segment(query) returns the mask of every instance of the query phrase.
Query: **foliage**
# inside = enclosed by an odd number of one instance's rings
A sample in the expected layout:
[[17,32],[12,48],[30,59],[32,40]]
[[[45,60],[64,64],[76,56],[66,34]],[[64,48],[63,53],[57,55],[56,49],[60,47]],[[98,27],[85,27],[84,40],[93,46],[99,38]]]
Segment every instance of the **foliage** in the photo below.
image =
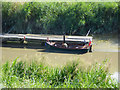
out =
[[10,33],[34,33],[41,34],[61,34],[65,33],[71,35],[85,35],[90,28],[91,30],[91,34],[102,34],[110,32],[112,33],[117,32],[117,31],[119,27],[118,21],[119,9],[119,3],[115,2],[70,2],[27,2],[23,3],[17,2],[2,2],[2,21],[3,33],[6,33],[10,31]]
[[2,66],[2,77],[1,81],[4,86],[4,87],[11,88],[48,88],[118,88],[118,87],[117,83],[114,83],[110,76],[105,66],[107,64],[104,62],[100,65],[97,64],[93,65],[86,70],[80,68],[82,67],[78,66],[78,62],[73,62],[69,63],[65,66],[61,68],[54,68],[46,66],[42,63],[38,63],[33,61],[31,64],[28,64],[22,61],[19,61],[18,63],[17,59],[13,61],[13,62],[11,66],[9,62],[7,62],[3,65]]

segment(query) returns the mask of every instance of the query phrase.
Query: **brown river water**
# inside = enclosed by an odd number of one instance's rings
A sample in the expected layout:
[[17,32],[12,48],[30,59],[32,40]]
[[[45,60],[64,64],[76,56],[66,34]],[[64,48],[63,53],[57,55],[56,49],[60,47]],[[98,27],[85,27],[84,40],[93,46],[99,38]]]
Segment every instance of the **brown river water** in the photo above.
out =
[[84,66],[82,67],[87,67],[91,65],[97,63],[95,62],[101,63],[105,60],[108,59],[108,66],[109,70],[111,73],[118,72],[118,52],[120,49],[120,47],[118,45],[117,39],[111,39],[113,40],[106,39],[108,40],[102,39],[96,38],[98,39],[93,39],[93,52],[91,53],[79,54],[66,52],[50,51],[46,50],[44,46],[42,46],[39,44],[29,44],[29,43],[26,45],[18,43],[9,42],[2,44],[2,47],[0,47],[1,51],[2,63],[0,64],[6,63],[4,62],[8,61],[12,62],[15,58],[19,57],[18,60],[20,60],[30,62],[33,60],[45,62],[44,63],[47,65],[54,67],[60,67],[64,65],[70,61],[79,61],[79,65]]

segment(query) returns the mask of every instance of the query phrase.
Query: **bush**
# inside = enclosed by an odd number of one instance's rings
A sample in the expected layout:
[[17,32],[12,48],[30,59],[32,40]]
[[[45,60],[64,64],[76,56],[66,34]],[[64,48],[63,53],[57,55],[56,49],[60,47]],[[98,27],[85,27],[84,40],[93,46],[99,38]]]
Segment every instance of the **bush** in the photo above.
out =
[[87,32],[90,28],[91,30],[91,34],[102,34],[110,32],[113,33],[117,32],[117,31],[119,28],[118,20],[119,8],[119,3],[115,2],[104,2],[100,3],[96,2],[38,2],[29,2],[21,3],[15,2],[17,3],[11,2],[3,2],[2,5],[2,21],[3,33],[8,33],[6,32],[15,33],[28,33],[47,34],[61,34],[65,33],[71,35],[86,35]]
[[9,88],[34,88],[32,87],[37,88],[118,88],[118,84],[116,82],[115,84],[112,78],[111,80],[110,74],[107,70],[105,66],[106,63],[103,63],[100,65],[97,64],[93,65],[86,70],[84,69],[80,69],[82,68],[78,66],[78,62],[75,62],[69,63],[65,66],[61,68],[54,68],[46,66],[42,63],[37,63],[33,61],[29,66],[27,63],[20,61],[21,62],[17,62],[17,59],[13,61],[12,65],[10,65],[7,61],[2,67],[2,82],[4,86],[4,87]]

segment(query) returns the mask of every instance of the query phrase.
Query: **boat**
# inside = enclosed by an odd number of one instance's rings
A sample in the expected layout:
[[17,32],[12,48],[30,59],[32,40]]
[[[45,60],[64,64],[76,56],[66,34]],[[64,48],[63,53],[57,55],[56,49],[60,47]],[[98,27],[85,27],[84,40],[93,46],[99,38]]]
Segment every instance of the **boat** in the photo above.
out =
[[[76,51],[81,53],[85,53],[89,52],[87,51],[92,52],[92,43],[91,45],[92,38],[90,37],[88,38],[87,36],[88,34],[84,37],[81,38],[85,40],[80,40],[82,41],[75,43],[77,42],[66,42],[65,37],[65,35],[63,35],[63,41],[59,42],[55,41],[57,42],[53,41],[49,41],[49,39],[48,37],[45,45],[48,47],[46,48],[48,48],[56,50],[60,50],[71,51]],[[90,39],[88,40],[86,42],[86,39]]]
[[76,51],[81,53],[85,53],[89,52],[87,51],[92,52],[92,48],[91,41],[87,42],[81,42],[77,43],[73,42],[72,43],[63,41],[64,42],[55,42],[47,40],[46,43],[47,48],[56,50],[60,50],[71,51]]
[[82,43],[84,44],[80,43],[82,44],[71,43],[67,43],[57,42],[46,42],[47,49],[48,48],[55,49],[56,50],[60,50],[73,51],[78,51],[82,53],[82,52],[85,53],[89,51],[90,52],[92,52],[91,48],[92,46],[91,44],[90,46],[87,44]]

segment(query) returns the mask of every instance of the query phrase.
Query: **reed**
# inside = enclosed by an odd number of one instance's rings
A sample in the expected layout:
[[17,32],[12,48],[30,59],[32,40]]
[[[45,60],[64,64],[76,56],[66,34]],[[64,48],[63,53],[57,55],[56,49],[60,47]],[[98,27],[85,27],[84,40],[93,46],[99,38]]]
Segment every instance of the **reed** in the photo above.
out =
[[11,64],[8,62],[7,61],[4,65],[3,64],[1,70],[2,68],[1,83],[2,83],[4,87],[11,88],[118,88],[118,84],[114,82],[112,78],[109,76],[112,74],[110,74],[105,66],[106,64],[106,62],[104,62],[101,64],[100,65],[96,63],[96,64],[91,66],[87,69],[84,69],[80,67],[78,62],[73,62],[69,63],[61,68],[54,68],[46,66],[42,63],[43,62],[38,63],[34,61],[30,64],[25,63],[27,62],[20,61],[18,62],[16,58]]
[[86,34],[90,28],[91,30],[90,34],[102,34],[115,33],[119,30],[119,21],[120,21],[118,17],[119,13],[119,9],[120,5],[118,2],[38,2],[27,2],[23,3],[17,2],[2,2],[2,27],[3,31],[1,32],[6,33],[8,32],[13,33],[23,33],[50,34],[61,34],[63,35],[65,33],[69,35],[86,35]]

